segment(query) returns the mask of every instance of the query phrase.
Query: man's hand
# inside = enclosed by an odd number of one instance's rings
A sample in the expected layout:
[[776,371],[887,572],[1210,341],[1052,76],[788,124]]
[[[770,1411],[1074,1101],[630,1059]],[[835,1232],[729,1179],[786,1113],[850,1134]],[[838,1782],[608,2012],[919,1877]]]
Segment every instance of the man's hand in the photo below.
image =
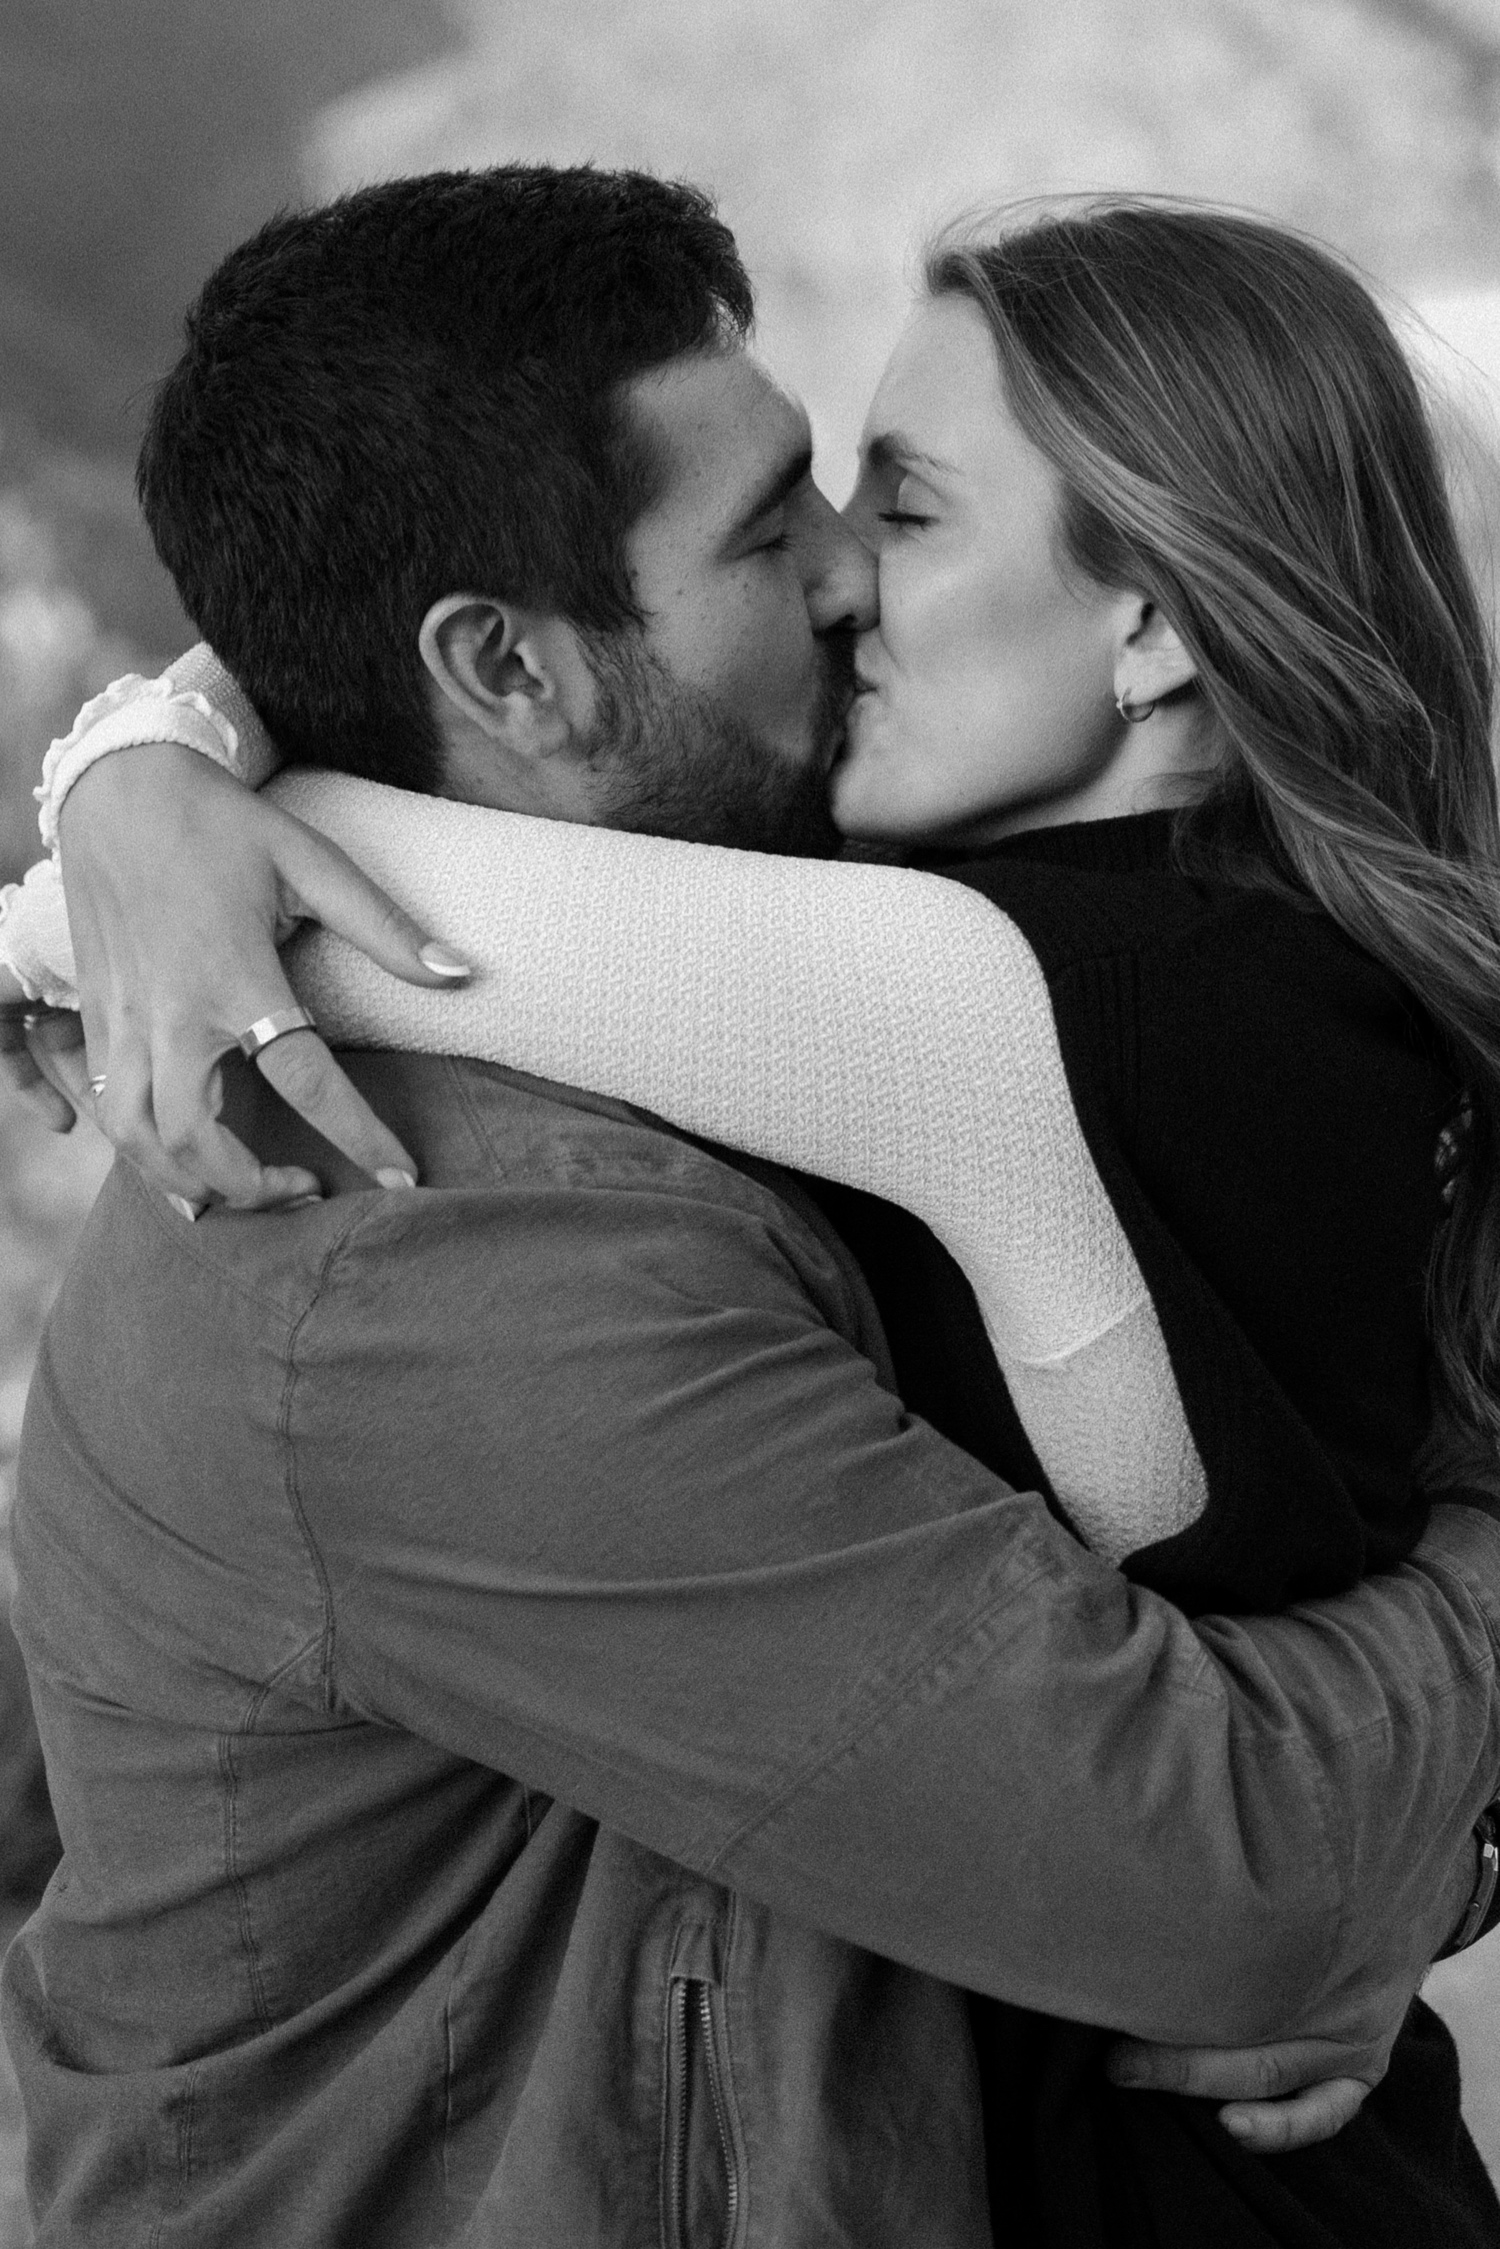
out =
[[1349,2062],[1348,2049],[1311,2039],[1242,2049],[1172,2047],[1121,2039],[1110,2048],[1105,2072],[1115,2085],[1223,2101],[1218,2120],[1240,2145],[1257,2154],[1283,2154],[1331,2138],[1357,2115],[1374,2082],[1326,2072]]
[[[392,973],[414,984],[449,987],[468,974],[464,962],[428,936],[327,840],[186,748],[152,744],[103,757],[74,785],[61,816],[61,852],[87,1054],[73,1097],[144,1174],[193,1213],[212,1198],[242,1209],[282,1204],[321,1192],[319,1180],[301,1168],[264,1166],[217,1121],[222,1099],[219,1059],[254,1021],[297,1004],[275,950],[299,920],[312,918],[343,936]],[[266,1078],[313,1128],[383,1186],[414,1185],[417,1170],[409,1153],[359,1096],[315,1032],[297,1031],[275,1041],[256,1059]]]
[[[1166,2092],[1223,2103],[1218,2120],[1239,2144],[1255,2154],[1274,2155],[1304,2148],[1333,2137],[1351,2121],[1385,2073],[1419,1979],[1391,1981],[1374,1959],[1369,1964],[1372,1993],[1384,1990],[1383,2027],[1362,2045],[1308,2037],[1242,2048],[1176,2046],[1126,2038],[1114,2041],[1104,2065],[1111,2083],[1130,2089]],[[1430,1497],[1441,1498],[1444,1485],[1495,1488],[1494,1448],[1476,1442],[1439,1418],[1419,1460],[1419,1472]],[[1482,1862],[1477,1835],[1468,1836],[1433,1902],[1438,1932],[1456,1932],[1473,1897]]]

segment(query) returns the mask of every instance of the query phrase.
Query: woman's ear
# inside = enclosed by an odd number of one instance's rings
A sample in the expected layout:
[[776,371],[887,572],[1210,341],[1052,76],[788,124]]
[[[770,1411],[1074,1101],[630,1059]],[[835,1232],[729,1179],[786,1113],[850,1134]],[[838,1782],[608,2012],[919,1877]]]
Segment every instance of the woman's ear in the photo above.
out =
[[1117,654],[1114,679],[1116,697],[1123,703],[1135,707],[1153,705],[1197,679],[1197,664],[1164,611],[1148,598],[1136,595]]
[[594,695],[594,681],[575,630],[563,619],[472,594],[442,596],[428,611],[419,630],[419,652],[441,696],[446,732],[459,720],[514,757],[537,760],[566,750],[590,729]]

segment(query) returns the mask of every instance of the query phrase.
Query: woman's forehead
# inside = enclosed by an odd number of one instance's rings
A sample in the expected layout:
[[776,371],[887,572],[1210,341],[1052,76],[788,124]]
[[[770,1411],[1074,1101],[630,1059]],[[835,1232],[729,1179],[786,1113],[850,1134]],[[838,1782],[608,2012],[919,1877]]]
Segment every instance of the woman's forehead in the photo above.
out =
[[1007,397],[994,341],[982,313],[967,297],[947,294],[921,300],[912,312],[876,389],[861,441],[863,458],[871,468],[910,469],[932,483],[1013,491],[1018,481],[1051,487],[1051,470],[1021,428]]

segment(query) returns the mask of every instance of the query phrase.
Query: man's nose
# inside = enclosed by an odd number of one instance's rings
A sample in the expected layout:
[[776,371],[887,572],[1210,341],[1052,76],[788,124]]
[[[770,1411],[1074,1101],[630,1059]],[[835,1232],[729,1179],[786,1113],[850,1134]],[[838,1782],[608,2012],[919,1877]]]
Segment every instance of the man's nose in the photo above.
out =
[[871,629],[878,619],[877,573],[874,555],[822,494],[816,536],[808,542],[805,596],[814,628],[819,634],[843,628],[859,632]]

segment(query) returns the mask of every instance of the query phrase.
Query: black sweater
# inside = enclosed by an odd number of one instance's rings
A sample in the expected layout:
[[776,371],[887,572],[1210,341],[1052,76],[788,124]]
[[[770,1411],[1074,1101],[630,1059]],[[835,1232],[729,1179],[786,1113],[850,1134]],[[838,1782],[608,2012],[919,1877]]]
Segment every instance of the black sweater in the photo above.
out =
[[[1154,1298],[1210,1491],[1207,1511],[1188,1529],[1130,1558],[1126,1571],[1191,1609],[1266,1609],[1342,1588],[1407,1553],[1424,1527],[1411,1464],[1430,1415],[1424,1290],[1441,1209],[1434,1153],[1457,1096],[1420,1014],[1393,979],[1321,914],[1263,891],[1192,881],[1172,869],[1168,813],[1035,831],[941,870],[995,900],[1022,928],[1046,975],[1073,1098],[1088,1142]],[[1020,1485],[1041,1479],[989,1353],[971,1296],[929,1237],[851,1196],[836,1215],[871,1268],[908,1400]]]
[[[1039,831],[941,870],[991,896],[1022,928],[1046,971],[1074,1102],[1090,1146],[1152,1291],[1210,1490],[1206,1514],[1183,1534],[1131,1557],[1125,1569],[1189,1607],[1276,1608],[1302,1593],[1335,1589],[1409,1551],[1423,1524],[1411,1463],[1429,1416],[1423,1285],[1441,1212],[1434,1151],[1457,1094],[1418,1012],[1395,983],[1321,915],[1260,892],[1189,881],[1172,870],[1167,814]],[[972,2009],[984,2091],[995,2241],[1005,2249],[1497,2249],[1500,2209],[1460,2117],[1456,2054],[1437,2017],[1415,2006],[1385,2081],[1350,2127],[1326,2144],[1278,2160],[1248,2156],[1217,2126],[1214,2104],[1113,2090],[1102,2077],[1103,2034],[981,2000]],[[878,1299],[906,1403],[1019,1487],[1044,1488],[963,1274],[918,1220],[851,1189],[820,1187],[819,1194],[863,1264]],[[1109,1881],[1109,1837],[1099,1837],[1099,1880]]]

